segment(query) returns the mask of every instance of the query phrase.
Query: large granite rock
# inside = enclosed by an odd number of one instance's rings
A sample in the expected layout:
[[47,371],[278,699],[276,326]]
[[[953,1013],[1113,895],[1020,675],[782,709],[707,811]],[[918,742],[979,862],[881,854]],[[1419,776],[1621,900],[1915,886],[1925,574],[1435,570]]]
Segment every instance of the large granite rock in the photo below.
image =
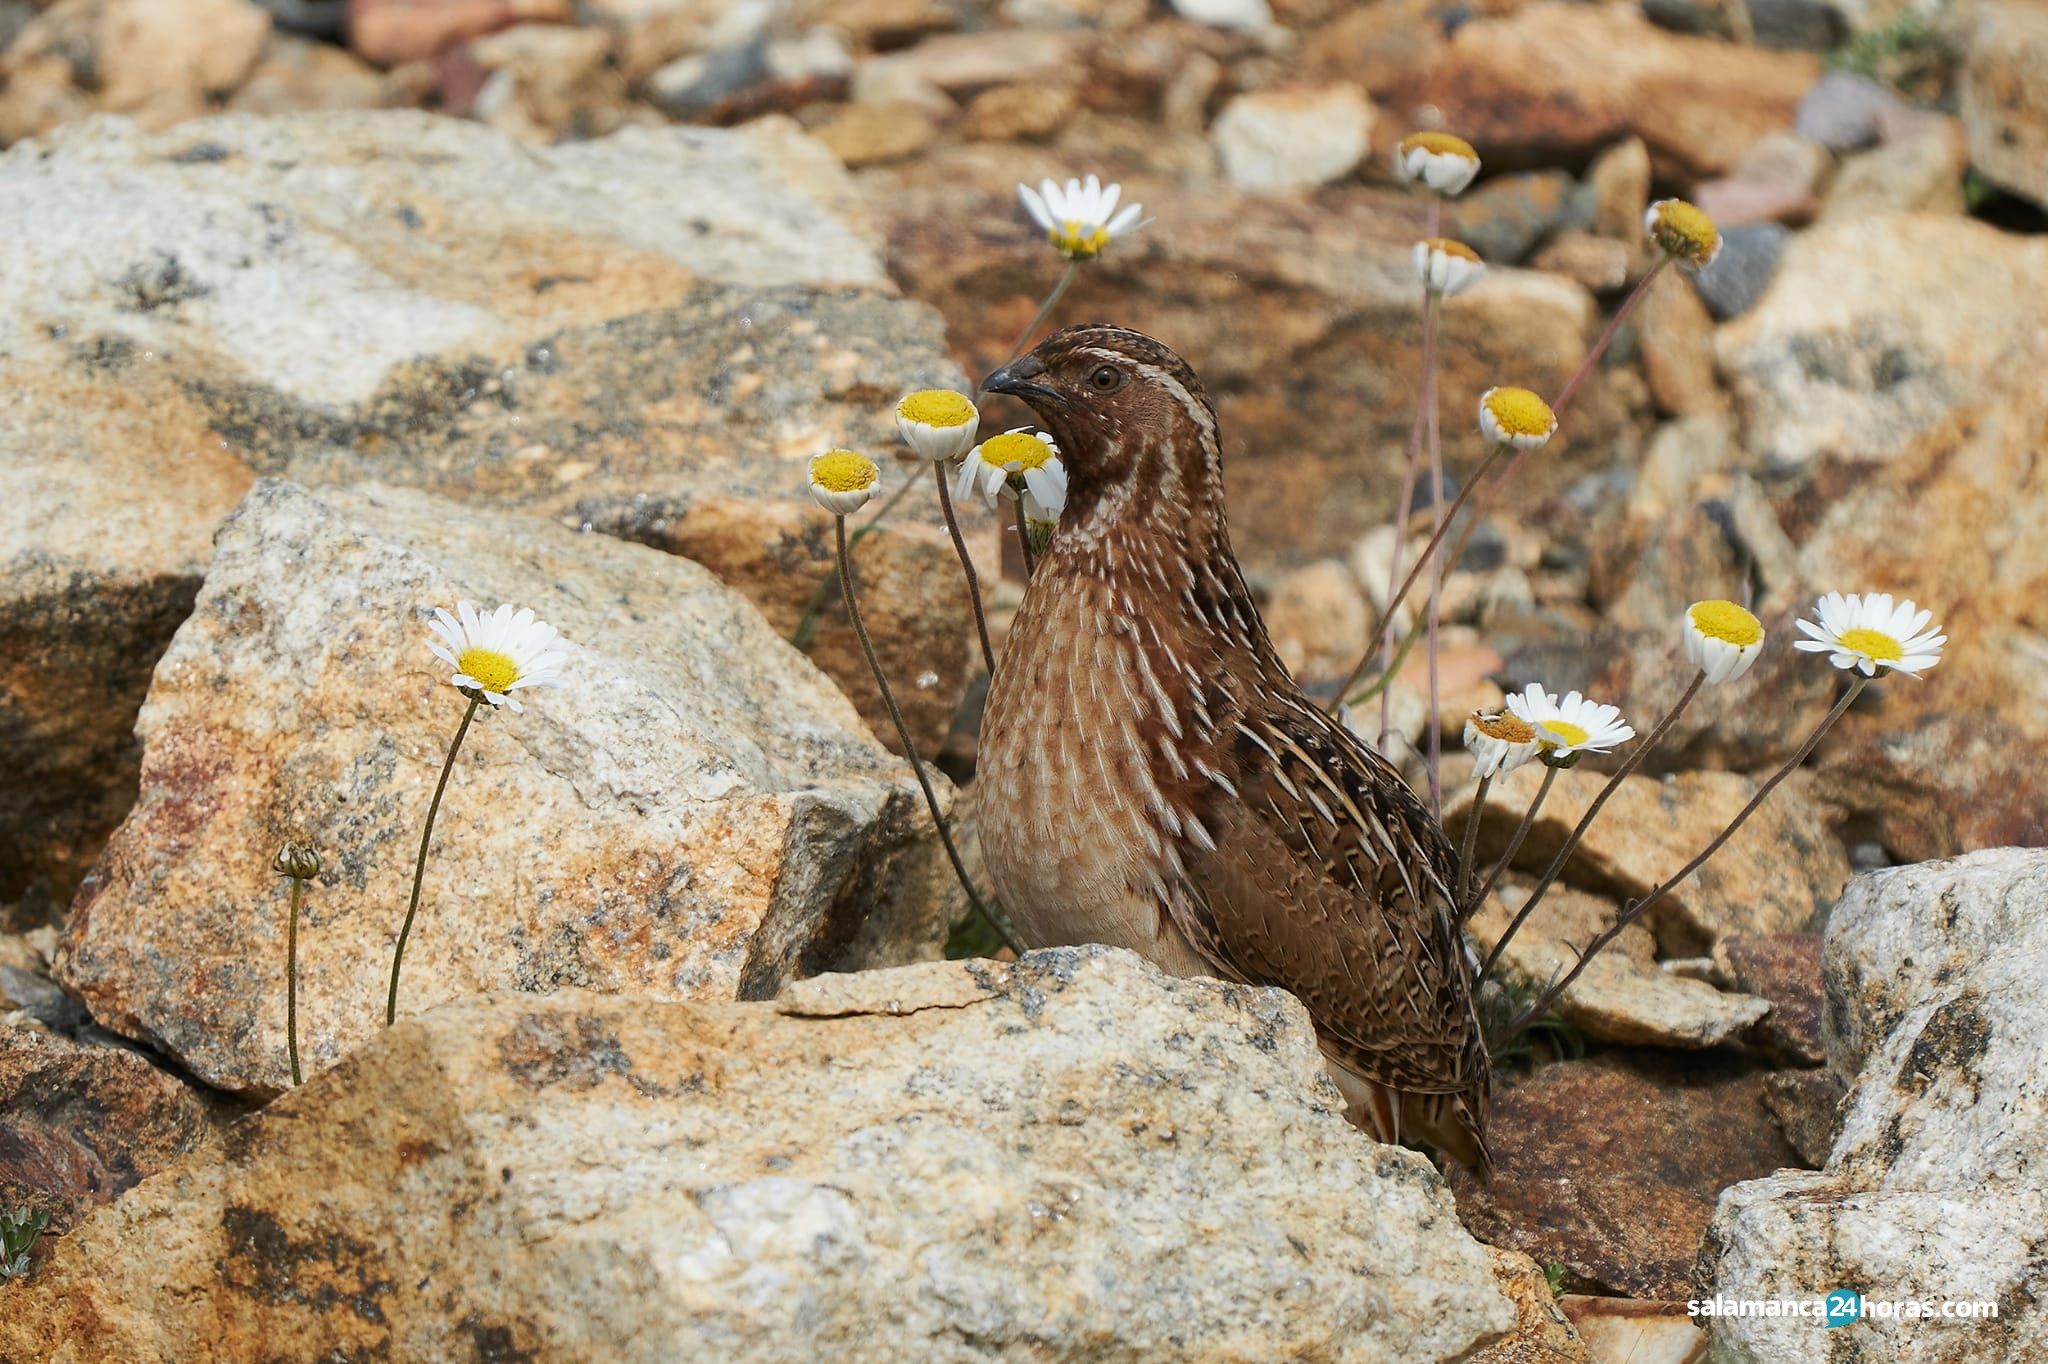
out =
[[910,773],[875,743],[839,690],[782,642],[750,605],[694,563],[630,544],[398,489],[317,492],[264,480],[223,527],[203,591],[161,663],[138,725],[144,746],[140,797],[75,903],[58,975],[109,1028],[149,1041],[219,1088],[264,1093],[285,1085],[284,886],[269,860],[286,837],[314,843],[326,864],[308,891],[300,941],[301,1047],[309,1070],[324,1067],[382,1027],[384,987],[429,798],[464,703],[426,648],[428,611],[459,598],[530,605],[571,641],[565,691],[538,693],[524,715],[487,711],[472,728],[442,807],[400,1004],[407,1013],[479,989],[584,987],[680,999],[764,998],[786,980],[843,961],[935,954],[956,895]]
[[[387,112],[201,119],[152,135],[123,120],[88,120],[0,156],[0,272],[12,283],[0,315],[0,505],[0,643],[20,666],[0,672],[0,769],[28,776],[0,794],[0,902],[43,880],[61,903],[133,793],[134,755],[127,738],[145,677],[196,590],[212,532],[256,471],[319,484],[375,479],[662,544],[726,572],[789,633],[829,562],[829,521],[805,495],[805,458],[837,442],[864,445],[886,459],[889,480],[930,475],[896,450],[890,405],[905,388],[960,384],[931,311],[901,300],[885,276],[844,173],[827,152],[778,119],[735,130],[648,129],[542,152],[461,120]],[[973,644],[964,590],[931,495],[919,490],[861,550],[892,589],[869,597],[870,620],[919,738],[936,748],[963,691]],[[888,728],[849,627],[830,602],[811,650],[881,731]],[[984,518],[969,523],[985,563],[993,558],[993,530]]]
[[2040,1157],[2048,1138],[2048,1068],[2039,1042],[2048,1021],[2048,851],[2000,849],[1860,876],[1840,901],[1827,927],[1825,1043],[1831,1071],[1851,1085],[1833,1151],[1821,1172],[1785,1173],[1730,1188],[1722,1195],[1701,1263],[1703,1281],[1729,1298],[1807,1297],[1839,1285],[1876,1299],[1996,1302],[1996,1319],[1866,1317],[1834,1330],[1797,1318],[1720,1318],[1712,1325],[1717,1345],[1730,1360],[1801,1361],[1838,1350],[1908,1363],[2039,1358],[2048,1345],[2048,1176]]
[[204,1340],[217,1355],[669,1359],[1301,1358],[1420,1361],[1459,1359],[1516,1325],[1485,1250],[1459,1228],[1446,1187],[1419,1155],[1373,1144],[1343,1120],[1304,1011],[1281,992],[1169,979],[1126,953],[1087,947],[1032,953],[1016,964],[948,963],[800,982],[771,1004],[668,1004],[579,994],[482,996],[409,1020],[238,1128],[224,1162],[191,1161],[147,1182],[63,1241],[0,1317],[0,1356],[169,1358]]

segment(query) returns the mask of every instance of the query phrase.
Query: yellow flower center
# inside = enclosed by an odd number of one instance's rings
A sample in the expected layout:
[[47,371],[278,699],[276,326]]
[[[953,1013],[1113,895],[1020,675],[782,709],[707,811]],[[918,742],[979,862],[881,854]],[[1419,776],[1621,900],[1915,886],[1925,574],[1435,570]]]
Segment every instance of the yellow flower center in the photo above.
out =
[[1034,435],[1022,432],[1013,432],[992,437],[980,446],[983,462],[1017,473],[1041,467],[1053,457],[1054,451],[1047,443]]
[[1530,725],[1511,713],[1490,714],[1475,712],[1470,719],[1474,727],[1489,738],[1512,744],[1529,743],[1537,737],[1536,732]]
[[1448,155],[1478,161],[1477,152],[1469,142],[1450,134],[1436,131],[1426,131],[1410,134],[1399,143],[1399,150],[1405,154],[1416,150],[1420,150],[1439,155]]
[[1730,601],[1710,600],[1696,603],[1689,609],[1692,625],[1704,636],[1730,644],[1740,649],[1756,645],[1763,639],[1764,631],[1759,621],[1752,613]]
[[1870,628],[1859,627],[1844,631],[1840,637],[1840,644],[1844,649],[1862,654],[1876,663],[1896,663],[1904,657],[1902,643],[1889,635]]
[[1439,253],[1479,264],[1481,259],[1474,250],[1464,243],[1451,239],[1431,238],[1425,240],[1425,245],[1431,253]]
[[1093,259],[1111,240],[1106,226],[1085,223],[1069,218],[1048,231],[1048,237],[1053,246],[1071,259]]
[[463,651],[457,661],[459,671],[476,681],[485,691],[503,694],[519,679],[518,666],[511,657],[501,652],[472,645]]
[[813,460],[810,469],[812,481],[832,492],[843,493],[872,488],[878,480],[879,470],[873,461],[853,451],[836,449]]
[[1541,745],[1547,750],[1562,746],[1575,747],[1586,743],[1591,736],[1587,730],[1575,724],[1559,719],[1554,718],[1543,721],[1543,727],[1563,740],[1562,745],[1547,739],[1541,740]]
[[925,390],[912,393],[901,400],[897,409],[899,417],[908,421],[939,428],[949,428],[965,426],[976,417],[976,408],[963,394],[949,390]]
[[1703,264],[1714,256],[1719,243],[1718,231],[1711,218],[1695,205],[1682,200],[1673,199],[1659,202],[1652,237],[1660,247],[1682,260],[1696,264]]
[[1485,400],[1488,409],[1504,433],[1510,436],[1527,436],[1548,435],[1555,427],[1555,418],[1548,404],[1537,394],[1524,388],[1502,387],[1489,392]]

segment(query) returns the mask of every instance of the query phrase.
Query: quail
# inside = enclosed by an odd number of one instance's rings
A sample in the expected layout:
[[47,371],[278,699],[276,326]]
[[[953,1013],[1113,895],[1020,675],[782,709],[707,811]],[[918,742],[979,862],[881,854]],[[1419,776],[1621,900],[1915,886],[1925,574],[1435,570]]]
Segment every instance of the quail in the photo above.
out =
[[1095,325],[1066,328],[988,378],[983,388],[1023,400],[1055,440],[1067,469],[1067,501],[1009,632],[987,697],[978,771],[984,857],[998,895],[1028,943],[1106,943],[1134,950],[1170,973],[1285,988],[1306,1006],[1351,1119],[1384,1141],[1428,1145],[1483,1173],[1490,1069],[1450,890],[1455,858],[1442,829],[1394,768],[1306,696],[1275,653],[1228,538],[1217,418],[1194,371],[1166,345],[1133,330]]

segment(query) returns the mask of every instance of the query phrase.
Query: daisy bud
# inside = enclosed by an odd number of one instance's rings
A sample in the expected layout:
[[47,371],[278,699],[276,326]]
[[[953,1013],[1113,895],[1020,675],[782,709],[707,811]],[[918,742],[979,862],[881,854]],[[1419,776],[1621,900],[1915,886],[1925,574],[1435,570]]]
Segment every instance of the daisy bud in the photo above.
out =
[[1476,283],[1486,270],[1477,253],[1463,243],[1443,238],[1430,238],[1416,244],[1413,255],[1414,267],[1418,276],[1427,289],[1442,296],[1450,296],[1461,293]]
[[978,429],[979,411],[965,395],[949,390],[923,390],[906,395],[897,405],[896,418],[899,431],[906,442],[916,453],[936,463],[959,459],[972,446]]
[[1510,445],[1519,450],[1534,449],[1546,443],[1557,428],[1557,419],[1549,406],[1539,395],[1525,388],[1503,386],[1490,389],[1483,394],[1479,404],[1479,427],[1488,440],[1497,445]]
[[1405,137],[1396,147],[1395,170],[1403,183],[1419,182],[1442,197],[1454,197],[1469,185],[1480,169],[1480,160],[1474,148],[1462,139],[1443,132],[1417,132]]
[[1738,679],[1749,670],[1760,652],[1766,633],[1757,617],[1737,604],[1724,600],[1709,600],[1692,603],[1685,612],[1682,640],[1686,656],[1706,674],[1707,682],[1717,684]]
[[274,860],[273,867],[278,874],[297,880],[311,880],[320,872],[321,862],[317,852],[308,845],[287,841],[280,848]]
[[1711,218],[1693,204],[1679,199],[1667,199],[1650,204],[1645,216],[1645,230],[1653,244],[1686,269],[1697,272],[1711,264],[1721,249],[1721,238]]
[[1525,763],[1538,752],[1538,735],[1535,728],[1512,713],[1490,713],[1474,711],[1467,720],[1463,735],[1465,746],[1476,760],[1475,777],[1485,778],[1503,775]]
[[844,516],[857,511],[871,499],[879,484],[879,468],[872,460],[851,450],[835,449],[813,459],[809,467],[811,492],[820,505],[836,515]]

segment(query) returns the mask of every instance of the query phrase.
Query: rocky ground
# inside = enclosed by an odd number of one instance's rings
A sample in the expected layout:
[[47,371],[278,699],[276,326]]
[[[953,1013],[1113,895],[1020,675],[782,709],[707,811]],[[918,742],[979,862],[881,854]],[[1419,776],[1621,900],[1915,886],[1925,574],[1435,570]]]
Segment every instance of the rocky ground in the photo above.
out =
[[[2027,0],[1374,0],[62,0],[0,3],[0,859],[0,1205],[51,1213],[25,1282],[0,1284],[0,1358],[675,1357],[1689,1360],[1709,1347],[1685,1299],[1860,1292],[1996,1300],[1997,1322],[1858,1322],[1824,1341],[1861,1359],[1993,1360],[2048,1352],[2044,1071],[2048,795],[2030,755],[2046,736],[2048,442],[2048,12]],[[1082,271],[1058,316],[1136,325],[1186,353],[1220,409],[1236,541],[1278,644],[1311,688],[1334,689],[1384,591],[1422,340],[1409,254],[1427,210],[1389,171],[1392,144],[1418,126],[1467,136],[1487,167],[1444,220],[1491,268],[1442,314],[1446,457],[1454,480],[1483,452],[1465,414],[1495,382],[1556,392],[1645,269],[1644,205],[1680,193],[1716,217],[1727,244],[1707,272],[1659,277],[1547,447],[1448,576],[1441,713],[1411,663],[1391,702],[1405,739],[1444,727],[1449,819],[1470,800],[1462,717],[1532,679],[1614,700],[1642,729],[1688,681],[1672,622],[1698,596],[1750,600],[1775,640],[1742,686],[1709,690],[1616,798],[1507,964],[1535,981],[1720,828],[1833,702],[1838,674],[1783,644],[1821,590],[1889,590],[1931,605],[1952,639],[1939,668],[1877,685],[1733,844],[1573,986],[1532,1055],[1503,1058],[1490,1185],[1367,1141],[1341,1123],[1299,1008],[1279,993],[1167,980],[1120,953],[1051,950],[1006,963],[938,961],[962,905],[843,612],[806,610],[832,559],[830,520],[804,496],[804,460],[839,442],[874,451],[891,481],[926,475],[894,441],[890,403],[997,365],[1061,268],[1016,205],[1016,181],[1098,172],[1152,219]],[[934,499],[920,490],[856,551],[882,659],[969,835],[980,672],[967,601]],[[572,641],[571,686],[477,729],[450,791],[399,1028],[381,1028],[383,978],[424,804],[461,706],[425,653],[418,611],[459,596],[531,603]],[[323,850],[302,921],[301,1091],[285,1060],[283,885],[269,859],[286,836]],[[1490,944],[1602,780],[1595,761],[1562,779],[1474,936]],[[1710,1342],[1727,1359],[1816,1359],[1820,1330],[1787,1320],[1725,1320]],[[966,517],[998,632],[1021,591],[1021,563],[987,516]],[[1538,774],[1497,785],[1480,844],[1500,852]]]

